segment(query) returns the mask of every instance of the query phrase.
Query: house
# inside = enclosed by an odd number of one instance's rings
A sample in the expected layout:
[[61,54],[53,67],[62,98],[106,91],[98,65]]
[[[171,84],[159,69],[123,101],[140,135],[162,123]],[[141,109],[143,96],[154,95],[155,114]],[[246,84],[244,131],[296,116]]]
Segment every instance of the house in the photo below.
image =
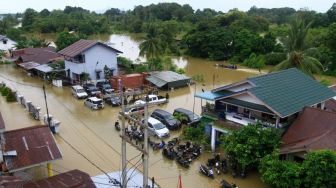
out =
[[97,80],[104,79],[104,67],[106,66],[114,76],[118,74],[117,57],[118,53],[122,53],[122,52],[111,47],[103,43],[97,41],[91,40],[84,40],[82,39],[65,48],[58,52],[60,55],[64,56],[65,62],[65,67],[67,75],[73,82],[80,81],[82,73],[87,73],[91,80]]
[[1,143],[3,144],[2,152],[3,160],[2,170],[6,173],[13,173],[37,166],[47,164],[53,161],[61,159],[62,155],[50,130],[50,128],[44,125],[35,126],[9,131],[5,131],[3,135],[5,142]]
[[49,47],[46,47],[42,48],[26,48],[12,51],[12,57],[16,60],[16,64],[27,63],[32,62],[36,63],[40,65],[44,64],[48,64],[52,62],[57,61],[63,60],[63,57],[56,52],[54,48]]
[[[289,69],[264,75],[249,78],[242,81],[217,88],[206,92],[198,93],[194,96],[199,98],[214,102],[214,109],[208,109],[203,106],[203,114],[211,113],[213,116],[243,125],[253,124],[258,122],[266,126],[279,128],[284,127],[294,120],[298,113],[306,106],[325,108],[325,102],[336,95],[332,90],[324,86],[315,80],[295,68]],[[225,132],[226,131],[219,128],[214,132],[219,131]],[[211,142],[214,142],[214,137]]]
[[96,187],[90,176],[86,173],[79,170],[73,170],[63,173],[47,178],[37,181],[28,183],[23,185],[23,188],[96,188]]
[[146,79],[148,81],[157,87],[161,89],[168,89],[181,87],[186,86],[191,83],[191,78],[181,74],[171,71],[156,71],[154,72],[150,72]]
[[300,160],[305,158],[305,154],[310,151],[326,149],[336,150],[336,112],[332,112],[326,111],[316,108],[306,107],[285,133],[282,138],[281,142],[280,153],[284,158]]
[[16,44],[18,44],[13,40],[12,40],[9,38],[5,36],[1,35],[0,36],[0,50],[3,51],[7,52],[15,49],[16,48]]

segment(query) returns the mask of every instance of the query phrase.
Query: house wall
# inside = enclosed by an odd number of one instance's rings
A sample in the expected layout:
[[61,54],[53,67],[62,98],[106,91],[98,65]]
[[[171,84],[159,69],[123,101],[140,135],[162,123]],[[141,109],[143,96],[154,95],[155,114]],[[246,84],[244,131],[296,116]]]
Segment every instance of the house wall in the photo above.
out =
[[236,86],[234,86],[230,88],[228,88],[229,91],[236,92],[252,88],[252,85],[249,83],[244,83]]
[[4,44],[3,41],[0,41],[0,50],[6,51],[14,49],[16,45],[16,42],[8,38],[6,39],[8,39],[7,44]]
[[104,74],[103,70],[105,65],[109,68],[114,68],[113,75],[117,75],[118,73],[117,60],[117,53],[108,48],[101,45],[95,45],[94,47],[90,48],[84,52],[83,53],[85,56],[85,63],[72,63],[71,61],[65,60],[65,70],[70,69],[70,78],[73,79],[72,74],[73,73],[80,74],[83,72],[85,72],[89,74],[91,79],[93,80],[97,80],[96,73],[95,69],[99,69],[102,70],[100,74],[100,78],[98,79],[104,79]]
[[236,96],[230,97],[233,98],[244,101],[250,102],[256,104],[264,105],[263,102],[253,96],[251,96],[251,95],[247,93],[244,93]]

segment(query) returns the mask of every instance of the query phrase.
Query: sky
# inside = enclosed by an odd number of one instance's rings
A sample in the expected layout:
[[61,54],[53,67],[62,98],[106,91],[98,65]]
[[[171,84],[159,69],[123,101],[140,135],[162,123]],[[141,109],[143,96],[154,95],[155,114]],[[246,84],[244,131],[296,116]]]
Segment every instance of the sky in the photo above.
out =
[[176,2],[180,4],[188,4],[192,6],[194,10],[198,9],[209,8],[219,11],[227,12],[229,10],[235,8],[246,11],[250,9],[254,5],[260,8],[268,8],[291,7],[296,9],[305,8],[319,12],[325,12],[331,7],[335,0],[0,0],[0,13],[12,13],[23,12],[27,8],[32,8],[39,11],[45,8],[50,10],[55,9],[64,9],[65,6],[79,6],[89,10],[99,12],[103,12],[110,8],[118,8],[122,10],[128,10],[133,8],[138,5],[148,5],[153,3],[156,4],[162,2]]

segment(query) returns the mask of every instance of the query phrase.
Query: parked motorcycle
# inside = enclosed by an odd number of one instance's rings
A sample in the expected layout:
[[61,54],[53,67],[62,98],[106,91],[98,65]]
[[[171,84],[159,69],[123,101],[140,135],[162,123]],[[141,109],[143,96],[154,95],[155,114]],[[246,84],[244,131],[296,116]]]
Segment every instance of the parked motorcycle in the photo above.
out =
[[228,183],[226,180],[222,180],[221,183],[221,188],[238,188],[238,186],[235,186],[237,185],[233,183],[233,184]]
[[153,150],[158,150],[164,148],[164,146],[167,144],[163,141],[160,142],[162,143],[157,143],[150,141],[149,142],[149,143]]
[[189,159],[187,159],[181,156],[178,156],[176,159],[176,160],[182,167],[189,168],[191,160]]
[[115,128],[118,132],[119,131],[121,130],[120,125],[118,121],[116,121],[115,124]]
[[168,159],[173,160],[175,158],[176,154],[176,153],[173,147],[167,146],[169,147],[165,147],[162,152],[163,156],[167,157]]
[[199,172],[200,170],[200,174],[201,173],[208,177],[213,178],[214,178],[213,170],[210,168],[208,168],[204,165],[200,165]]

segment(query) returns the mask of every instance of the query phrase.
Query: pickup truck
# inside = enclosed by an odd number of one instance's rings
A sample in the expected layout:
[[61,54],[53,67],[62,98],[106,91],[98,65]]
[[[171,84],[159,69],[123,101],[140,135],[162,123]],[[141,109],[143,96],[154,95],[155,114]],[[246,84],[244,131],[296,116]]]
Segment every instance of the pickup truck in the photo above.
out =
[[[149,104],[154,103],[164,103],[168,102],[168,99],[164,98],[166,97],[155,95],[148,95],[149,100],[148,101]],[[143,100],[138,100],[134,102],[135,105],[144,104],[145,104],[145,99],[141,99]]]

